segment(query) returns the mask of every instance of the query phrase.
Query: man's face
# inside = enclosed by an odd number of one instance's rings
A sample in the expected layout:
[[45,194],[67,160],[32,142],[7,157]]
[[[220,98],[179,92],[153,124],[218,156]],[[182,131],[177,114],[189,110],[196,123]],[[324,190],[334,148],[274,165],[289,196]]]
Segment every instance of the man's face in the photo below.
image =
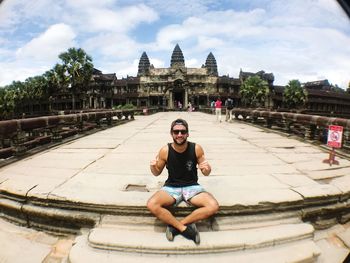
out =
[[176,124],[172,129],[171,134],[173,138],[174,143],[178,145],[182,145],[186,143],[188,135],[188,132],[185,126],[181,124]]

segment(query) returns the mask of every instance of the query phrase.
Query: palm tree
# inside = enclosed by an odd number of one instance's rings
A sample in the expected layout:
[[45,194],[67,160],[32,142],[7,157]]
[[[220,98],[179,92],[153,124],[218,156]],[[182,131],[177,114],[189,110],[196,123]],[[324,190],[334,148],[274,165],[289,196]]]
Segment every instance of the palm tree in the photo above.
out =
[[74,48],[69,48],[68,51],[60,54],[59,57],[63,62],[65,74],[63,74],[69,78],[69,87],[71,92],[72,98],[72,105],[73,111],[75,108],[75,99],[76,95],[83,91],[87,88],[92,76],[93,69],[92,58],[88,55],[86,53],[83,49],[79,48],[78,49]]
[[5,119],[10,119],[13,117],[16,106],[17,95],[16,92],[12,82],[12,84],[5,86],[2,98],[1,108],[3,117]]
[[53,69],[50,70],[44,73],[44,76],[46,80],[46,85],[47,85],[45,93],[49,103],[49,110],[51,113],[52,107],[52,103],[53,99],[56,95],[60,93],[67,92],[67,90],[69,83],[69,78],[65,73],[65,69],[64,65],[56,64]]
[[306,89],[302,87],[300,81],[298,80],[290,80],[288,84],[286,86],[283,93],[283,101],[286,107],[290,109],[295,108],[300,108],[304,106],[307,100],[307,96],[308,96]]
[[257,76],[252,76],[247,78],[243,83],[241,86],[240,90],[240,94],[242,99],[242,101],[246,106],[259,107],[264,106],[266,100],[270,92],[270,90],[267,82],[256,75]]

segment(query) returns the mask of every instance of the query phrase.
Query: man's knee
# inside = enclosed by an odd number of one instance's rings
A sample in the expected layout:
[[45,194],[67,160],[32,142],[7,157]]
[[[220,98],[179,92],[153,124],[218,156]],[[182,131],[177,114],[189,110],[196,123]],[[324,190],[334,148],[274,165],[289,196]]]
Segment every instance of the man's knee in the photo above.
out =
[[147,203],[147,207],[152,213],[156,211],[158,209],[156,208],[160,206],[156,204],[158,203],[152,198],[150,199],[149,199]]
[[219,211],[219,207],[218,203],[214,200],[210,202],[210,204],[209,202],[207,206],[210,216],[215,214]]

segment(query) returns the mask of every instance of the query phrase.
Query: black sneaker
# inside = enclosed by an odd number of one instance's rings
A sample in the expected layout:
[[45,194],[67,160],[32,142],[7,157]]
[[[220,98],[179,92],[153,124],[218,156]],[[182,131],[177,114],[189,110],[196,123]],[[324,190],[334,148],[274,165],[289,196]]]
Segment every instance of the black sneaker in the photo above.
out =
[[166,229],[166,237],[168,241],[173,241],[175,236],[179,234],[180,233],[179,230],[178,230],[172,226],[170,225],[168,225]]
[[196,245],[200,244],[200,238],[199,233],[197,229],[195,224],[191,224],[186,226],[188,227],[182,232],[181,233],[184,237],[190,240],[193,240]]

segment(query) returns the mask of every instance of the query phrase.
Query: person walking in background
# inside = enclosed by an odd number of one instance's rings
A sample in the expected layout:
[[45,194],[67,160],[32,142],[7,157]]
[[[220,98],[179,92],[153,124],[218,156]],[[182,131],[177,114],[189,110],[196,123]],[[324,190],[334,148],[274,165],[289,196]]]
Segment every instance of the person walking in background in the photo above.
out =
[[188,102],[188,112],[192,112],[193,108],[192,110],[192,106],[191,102]]
[[[180,234],[186,238],[192,240],[198,245],[200,242],[199,231],[194,223],[200,220],[208,218],[216,213],[219,208],[218,202],[210,193],[206,192],[202,186],[198,184],[197,167],[205,177],[211,173],[211,167],[205,157],[203,149],[199,144],[187,141],[189,135],[188,124],[184,119],[177,119],[171,123],[170,133],[174,141],[162,147],[156,157],[150,163],[150,170],[154,176],[160,175],[165,167],[168,169],[168,178],[165,183],[165,185],[148,200],[147,207],[157,218],[167,224],[166,233],[166,237],[169,241],[173,241],[175,236]],[[176,219],[167,207],[178,204],[183,201],[196,207],[194,211],[180,220]]]
[[220,122],[221,122],[221,116],[222,102],[220,98],[219,96],[215,102],[215,108],[216,120]]
[[215,100],[211,101],[210,105],[212,113],[213,114],[215,114],[215,101],[213,101]]
[[233,103],[233,99],[229,98],[225,101],[226,111],[226,116],[225,121],[231,121],[232,119],[232,113],[234,104]]

